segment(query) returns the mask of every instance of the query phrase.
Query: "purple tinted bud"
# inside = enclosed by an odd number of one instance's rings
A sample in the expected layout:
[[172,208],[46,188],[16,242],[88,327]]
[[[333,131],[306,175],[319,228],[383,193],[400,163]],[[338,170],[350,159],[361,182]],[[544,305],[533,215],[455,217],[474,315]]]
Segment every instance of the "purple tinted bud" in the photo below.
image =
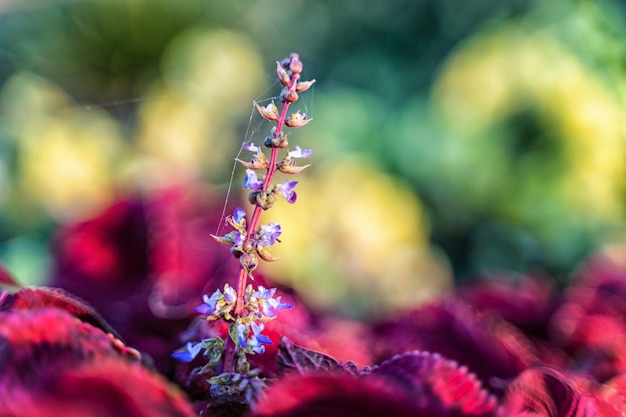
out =
[[254,190],[258,190],[262,188],[263,182],[259,180],[257,175],[255,171],[250,169],[246,169],[246,175],[244,179],[244,187],[250,189]]
[[298,182],[296,181],[291,181],[285,180],[282,184],[278,184],[275,186],[278,193],[280,193],[291,205],[297,200],[297,195],[294,189]]
[[314,150],[305,150],[301,149],[298,145],[295,150],[288,153],[289,157],[294,158],[307,158],[314,154]]
[[202,343],[200,342],[193,344],[189,341],[185,346],[175,351],[171,356],[172,357],[183,362],[191,362],[199,353],[202,349]]

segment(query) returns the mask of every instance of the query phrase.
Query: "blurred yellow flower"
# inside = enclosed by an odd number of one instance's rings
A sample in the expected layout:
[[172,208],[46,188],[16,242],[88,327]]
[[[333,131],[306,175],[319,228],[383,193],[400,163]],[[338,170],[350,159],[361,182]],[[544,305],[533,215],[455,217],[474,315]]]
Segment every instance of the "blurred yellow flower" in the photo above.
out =
[[12,135],[15,139],[18,167],[17,175],[18,193],[28,198],[58,221],[73,221],[90,216],[110,203],[113,198],[114,166],[119,163],[124,148],[117,123],[102,110],[88,110],[74,107],[69,98],[60,90],[44,80],[31,74],[19,73],[9,81],[3,93],[3,100],[12,102],[12,116],[9,120]]
[[[567,49],[549,30],[533,28],[530,24],[514,22],[476,37],[453,54],[444,68],[434,90],[433,101],[448,130],[454,133],[447,149],[455,154],[453,169],[468,172],[488,161],[491,168],[480,171],[492,175],[484,183],[484,190],[497,188],[504,178],[514,186],[506,209],[512,216],[529,220],[543,216],[535,209],[548,199],[561,202],[570,214],[592,220],[616,220],[623,215],[622,193],[626,176],[623,118],[619,92],[609,90],[597,73]],[[527,136],[542,135],[534,151],[519,154],[496,133],[506,119],[531,107],[544,127],[540,133],[526,132]],[[493,198],[493,192],[482,192],[484,198]],[[504,160],[489,157],[508,153]],[[545,137],[557,142],[551,144]]]
[[281,239],[284,243],[276,246],[274,255],[282,258],[277,262],[263,265],[264,271],[296,287],[310,301],[319,306],[337,308],[353,314],[376,314],[399,308],[415,305],[441,293],[451,285],[451,274],[442,256],[429,247],[427,225],[419,202],[414,193],[396,179],[381,172],[364,160],[355,157],[320,163],[314,176],[299,175],[297,189],[299,198],[295,206],[280,202],[263,216],[262,223],[273,222],[281,224],[283,233]]

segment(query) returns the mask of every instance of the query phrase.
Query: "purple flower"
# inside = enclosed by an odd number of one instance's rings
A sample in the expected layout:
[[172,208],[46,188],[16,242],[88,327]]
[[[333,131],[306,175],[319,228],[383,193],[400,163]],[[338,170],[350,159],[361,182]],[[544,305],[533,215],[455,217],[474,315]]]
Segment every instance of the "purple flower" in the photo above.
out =
[[289,309],[293,307],[293,305],[289,303],[281,303],[281,297],[273,298],[273,296],[276,292],[276,288],[267,289],[260,285],[257,290],[254,295],[255,295],[258,301],[259,309],[262,315],[266,317],[271,319],[276,317],[278,310],[282,310]]
[[276,184],[275,188],[277,192],[281,194],[291,205],[297,200],[297,195],[294,189],[298,182],[296,181],[290,181],[286,180],[281,184]]
[[260,148],[254,145],[255,144],[251,142],[249,143],[244,143],[243,148],[249,151],[253,152],[257,152],[257,155],[260,151]]
[[233,221],[240,225],[245,218],[246,214],[246,211],[239,207],[237,207],[234,212]]
[[264,328],[264,325],[261,323],[252,322],[251,325],[253,336],[249,341],[248,339],[248,345],[254,353],[261,354],[265,352],[264,344],[272,344],[273,342],[265,335],[261,334],[261,332]]
[[216,290],[210,298],[205,294],[203,298],[204,303],[197,306],[193,310],[203,315],[211,315],[215,312],[217,305],[218,300],[221,295],[219,290]]
[[185,346],[175,351],[171,356],[172,357],[179,360],[183,362],[191,362],[199,353],[202,349],[203,345],[201,341],[194,344],[188,341]]
[[224,299],[229,303],[234,303],[236,300],[236,292],[233,287],[230,286],[226,284],[225,286],[224,293]]
[[259,242],[261,246],[270,246],[276,243],[277,239],[281,234],[281,226],[272,222],[268,224],[261,226],[261,233],[259,238]]
[[254,190],[258,190],[262,188],[263,182],[259,180],[257,175],[255,171],[250,169],[246,169],[246,175],[244,178],[244,187],[247,188]]
[[247,346],[247,341],[246,343],[247,336],[248,330],[247,332],[247,327],[244,323],[238,322],[236,325],[237,339],[240,346],[245,349]]
[[300,147],[296,145],[296,150],[288,152],[288,156],[292,158],[307,158],[314,154],[314,150],[304,150],[300,148]]

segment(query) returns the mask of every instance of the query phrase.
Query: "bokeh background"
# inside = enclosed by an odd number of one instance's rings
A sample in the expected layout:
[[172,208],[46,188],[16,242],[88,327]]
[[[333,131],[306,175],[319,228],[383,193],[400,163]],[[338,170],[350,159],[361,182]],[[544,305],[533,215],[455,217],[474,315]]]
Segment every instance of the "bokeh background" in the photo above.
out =
[[[242,168],[232,169],[243,140],[261,143],[271,127],[252,111],[252,100],[267,104],[281,90],[275,79],[275,61],[297,51],[305,65],[304,78],[318,81],[297,103],[315,122],[291,133],[290,143],[316,151],[311,168],[299,176],[297,204],[280,204],[263,216],[283,225],[282,243],[274,251],[282,260],[263,268],[264,275],[296,288],[312,305],[362,316],[411,305],[442,293],[456,282],[503,270],[508,276],[541,271],[563,285],[585,256],[603,246],[622,243],[626,224],[626,138],[624,129],[626,88],[626,7],[619,1],[438,0],[248,1],[147,0],[37,1],[0,2],[0,259],[23,284],[46,284],[54,267],[58,230],[93,219],[121,198],[150,196],[173,187],[211,189],[213,216],[218,219],[234,174],[228,207],[246,199],[241,189]],[[206,245],[207,256],[223,247]]]

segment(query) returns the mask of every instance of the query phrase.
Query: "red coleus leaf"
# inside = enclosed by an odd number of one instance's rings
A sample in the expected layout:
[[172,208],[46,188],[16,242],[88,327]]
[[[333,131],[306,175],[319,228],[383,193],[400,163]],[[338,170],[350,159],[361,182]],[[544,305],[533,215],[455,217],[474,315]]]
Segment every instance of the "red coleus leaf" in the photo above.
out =
[[489,416],[494,414],[496,403],[496,398],[483,389],[480,382],[464,366],[460,366],[455,362],[443,358],[439,355],[425,352],[410,352],[395,357],[372,369],[365,379],[374,377],[385,380],[389,387],[393,387],[398,391],[417,402],[422,415],[443,416],[449,415],[468,416]]
[[0,358],[0,386],[9,386],[18,381],[30,386],[37,386],[42,375],[63,367],[71,367],[90,359],[123,358],[127,360],[138,361],[139,355],[134,349],[126,347],[122,342],[110,334],[103,333],[101,330],[79,320],[62,310],[45,308],[31,311],[13,311],[0,313],[0,344],[2,351]]
[[[496,399],[482,389],[480,383],[466,369],[437,355],[414,352],[398,356],[356,377],[343,370],[320,373],[323,366],[314,366],[318,371],[310,370],[308,364],[304,370],[305,374],[291,373],[269,388],[263,397],[253,408],[253,417],[259,417],[358,416],[413,416],[428,417],[495,416]],[[328,363],[328,358],[322,358],[321,362]]]
[[528,367],[538,363],[534,348],[528,339],[514,326],[495,316],[480,314],[466,304],[455,300],[449,300],[432,304],[422,308],[400,315],[386,322],[380,323],[374,327],[375,350],[380,359],[385,359],[402,352],[416,350],[434,352],[468,367],[470,371],[474,373],[485,383],[489,383],[491,388],[498,389],[504,388],[504,381],[512,378]]
[[396,392],[383,381],[374,379],[356,379],[345,374],[341,375],[300,375],[294,373],[280,380],[268,389],[265,394],[253,407],[251,417],[371,417],[391,416],[396,417],[410,417],[421,416],[414,402],[409,402],[401,393]]
[[622,415],[615,407],[594,393],[590,393],[591,381],[575,381],[550,368],[535,368],[524,371],[507,389],[501,413],[502,417],[533,416],[560,417],[618,417]]
[[181,392],[169,385],[162,377],[143,366],[136,351],[127,347],[118,339],[60,309],[52,308],[38,308],[33,310],[14,310],[0,312],[0,408],[0,416],[82,416],[110,417],[117,416],[190,416],[194,415]]
[[626,359],[623,353],[626,348],[626,267],[623,261],[624,249],[612,248],[591,257],[578,272],[577,276],[565,293],[565,301],[550,319],[551,340],[571,355],[577,363],[577,370],[595,379],[602,381],[626,372]]
[[296,372],[302,375],[324,372],[332,372],[341,374],[356,375],[358,374],[355,364],[351,362],[345,363],[340,363],[331,357],[322,353],[299,346],[294,344],[285,337],[282,337],[279,343],[277,357],[277,373],[282,374],[289,372]]
[[35,288],[23,288],[14,293],[4,292],[0,292],[0,311],[36,310],[43,308],[55,308],[63,310],[84,322],[88,323],[95,327],[100,329],[106,333],[110,333],[120,338],[117,333],[88,303],[64,290],[56,288],[40,287]]
[[0,416],[25,416],[48,417],[64,416],[77,417],[191,417],[196,415],[182,393],[157,374],[150,371],[138,364],[110,358],[100,360],[86,362],[77,366],[63,368],[53,373],[48,373],[40,377],[35,387],[18,385],[9,386],[2,384],[2,394],[3,400],[0,404]]
[[545,339],[548,335],[547,323],[557,306],[558,301],[553,280],[543,276],[509,276],[504,273],[497,273],[478,282],[460,288],[455,292],[458,298],[470,304],[479,311],[483,313],[489,313],[497,315],[521,329],[525,334]]

